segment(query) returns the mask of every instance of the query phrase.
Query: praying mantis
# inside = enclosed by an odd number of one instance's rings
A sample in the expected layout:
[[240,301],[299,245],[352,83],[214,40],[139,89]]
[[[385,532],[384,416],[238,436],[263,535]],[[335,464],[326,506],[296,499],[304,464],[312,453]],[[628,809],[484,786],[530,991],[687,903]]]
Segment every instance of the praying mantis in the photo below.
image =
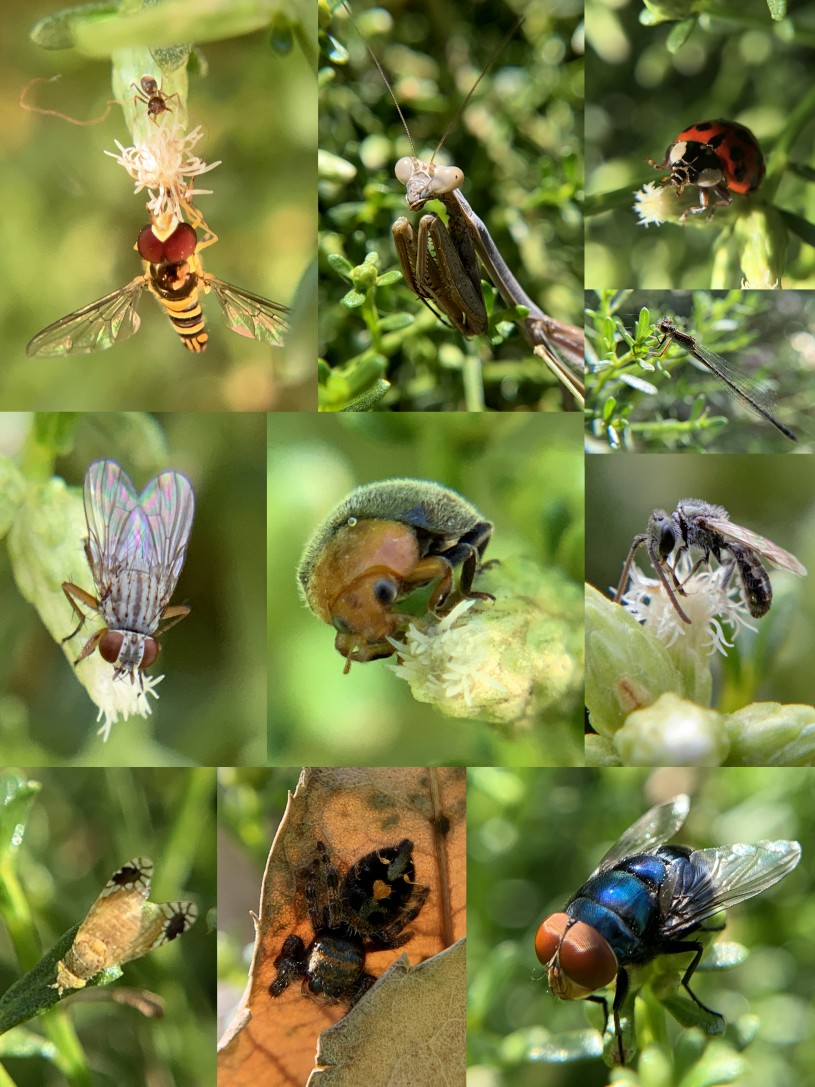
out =
[[[484,186],[470,198],[484,211],[489,227],[461,191],[464,171],[436,160],[444,140],[460,118],[463,106],[455,115],[432,155],[420,156],[415,149],[434,125],[438,136],[440,112],[453,113],[451,102],[436,96],[433,113],[424,118],[411,116],[411,125],[417,133],[415,144],[385,70],[391,75],[401,98],[413,83],[420,86],[428,74],[426,58],[407,56],[409,45],[394,44],[388,51],[382,66],[373,52],[366,79],[366,101],[378,86],[394,117],[399,113],[411,151],[396,162],[395,175],[405,188],[402,198],[388,198],[394,207],[405,198],[411,211],[424,211],[417,224],[401,214],[392,225],[392,237],[405,285],[450,329],[468,338],[495,335],[489,312],[500,309],[491,290],[485,300],[481,279],[490,280],[535,355],[554,372],[570,396],[580,401],[583,389],[583,330],[547,314],[521,285],[489,229],[508,220],[520,238],[527,256],[532,255],[539,281],[551,275],[556,280],[562,308],[563,284],[571,278],[562,269],[568,258],[551,254],[536,242],[518,202],[525,198],[512,174],[521,157],[511,142],[505,157],[513,160],[506,174],[512,205],[505,214],[484,200]],[[465,50],[459,80],[470,92],[463,101],[466,106],[481,77],[467,58],[468,44],[453,40],[451,47],[453,60]],[[492,131],[487,115],[484,156],[502,172],[500,133]],[[417,41],[417,28],[408,21],[390,31],[397,43]],[[510,92],[530,76],[528,72],[509,67],[507,80]],[[483,128],[486,105],[475,99],[471,110]],[[520,264],[505,233],[500,242],[505,253]],[[438,25],[435,9],[429,4],[425,24]],[[439,71],[433,74],[440,84],[446,49],[441,46]],[[437,199],[443,206],[441,213],[424,204]],[[530,123],[528,116],[519,123],[523,137]],[[574,294],[580,289],[579,274],[573,274]],[[472,14],[462,9],[458,17],[465,20]],[[482,356],[490,360],[490,349],[481,348]],[[497,32],[491,31],[492,42],[500,39]],[[440,41],[445,41],[444,28],[440,28]],[[519,43],[515,56],[524,55]],[[444,342],[441,328],[437,339]],[[429,48],[426,38],[421,47]],[[534,169],[527,173],[534,180]]]

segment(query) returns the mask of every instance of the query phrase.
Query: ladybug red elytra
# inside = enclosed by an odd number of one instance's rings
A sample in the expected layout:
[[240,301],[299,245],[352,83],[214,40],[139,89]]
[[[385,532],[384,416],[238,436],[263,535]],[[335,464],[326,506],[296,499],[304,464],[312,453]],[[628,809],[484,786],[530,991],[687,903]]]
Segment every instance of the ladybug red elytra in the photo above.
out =
[[[699,188],[700,206],[687,209],[680,218],[680,223],[690,214],[703,212],[709,209],[708,219],[712,218],[715,208],[729,205],[732,201],[731,193],[750,194],[759,188],[765,176],[764,158],[756,138],[745,126],[733,121],[719,119],[699,122],[689,126],[680,133],[669,147],[662,162],[648,161],[656,169],[670,168],[671,174],[660,180],[669,181],[677,187],[677,194],[681,195],[688,184]],[[711,204],[711,193],[720,198],[717,204]]]

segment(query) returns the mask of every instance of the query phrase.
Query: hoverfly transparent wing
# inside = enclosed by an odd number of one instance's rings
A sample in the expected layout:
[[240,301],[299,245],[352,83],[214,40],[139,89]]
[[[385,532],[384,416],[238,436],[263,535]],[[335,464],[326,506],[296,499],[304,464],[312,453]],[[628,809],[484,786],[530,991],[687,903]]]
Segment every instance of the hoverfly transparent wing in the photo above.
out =
[[807,576],[807,570],[797,558],[773,542],[743,526],[734,523],[728,519],[704,516],[699,518],[700,524],[730,539],[754,550],[779,567],[787,570],[799,576]]
[[[194,515],[195,502],[191,483],[184,474],[174,471],[165,471],[150,481],[140,496],[138,509],[139,523],[143,520],[149,534],[149,546],[145,540],[146,549],[157,583],[157,592],[162,611],[170,599],[183,567]],[[133,515],[134,529],[137,518]]]
[[26,354],[30,357],[51,357],[92,352],[106,349],[136,333],[141,325],[136,308],[146,281],[145,276],[139,276],[123,287],[58,320],[35,335],[26,347]]
[[663,885],[659,898],[666,903],[666,916],[663,922],[664,932],[670,933],[698,923],[718,912],[729,908],[758,894],[778,882],[796,867],[801,857],[801,847],[797,841],[779,840],[717,847],[695,851],[690,855],[690,865],[682,866],[680,880],[675,870]]
[[214,292],[219,303],[224,321],[235,332],[245,337],[255,339],[274,347],[283,346],[285,334],[289,331],[286,316],[290,311],[287,307],[241,289],[218,279],[207,273],[203,273],[198,280],[208,289]]
[[653,807],[628,828],[601,860],[593,875],[606,870],[625,857],[638,853],[651,851],[670,839],[684,823],[690,808],[690,798],[685,794],[680,794],[667,803]]

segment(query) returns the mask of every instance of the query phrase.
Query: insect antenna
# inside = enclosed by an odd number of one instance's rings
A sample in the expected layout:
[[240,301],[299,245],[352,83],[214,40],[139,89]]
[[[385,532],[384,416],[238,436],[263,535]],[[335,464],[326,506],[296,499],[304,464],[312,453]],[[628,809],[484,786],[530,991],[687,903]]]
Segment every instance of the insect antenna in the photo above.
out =
[[354,18],[349,4],[343,0],[343,5],[355,29],[381,76],[394,104],[407,136],[410,145],[413,159],[417,157],[414,143],[408,127],[406,119],[382,65],[374,52],[367,39],[360,29]]
[[[492,67],[500,54],[524,22],[524,16],[520,16],[493,51],[481,73],[447,125],[430,159],[432,163],[482,80]],[[406,119],[382,65],[355,20],[347,0],[343,0],[343,5],[355,29],[381,76],[394,104],[409,141],[413,158],[417,158],[415,147]]]

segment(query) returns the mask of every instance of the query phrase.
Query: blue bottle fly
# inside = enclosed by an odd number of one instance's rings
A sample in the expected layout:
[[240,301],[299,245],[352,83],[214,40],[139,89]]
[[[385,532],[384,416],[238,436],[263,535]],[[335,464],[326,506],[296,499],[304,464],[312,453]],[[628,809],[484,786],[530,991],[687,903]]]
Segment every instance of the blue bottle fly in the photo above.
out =
[[723,1030],[723,1016],[704,1005],[692,991],[689,983],[703,955],[703,943],[690,937],[703,930],[702,923],[717,913],[754,896],[781,880],[798,864],[802,852],[798,842],[784,840],[732,845],[696,850],[683,846],[663,844],[683,825],[691,805],[688,796],[681,795],[666,803],[654,807],[628,828],[562,910],[541,922],[535,941],[537,957],[547,968],[551,993],[564,1000],[586,999],[602,1004],[608,1022],[608,1003],[594,992],[617,982],[612,1007],[616,1044],[613,1061],[626,1064],[620,1012],[629,990],[629,968],[643,966],[661,955],[694,953],[680,982],[696,1005],[716,1021],[709,1033]]

